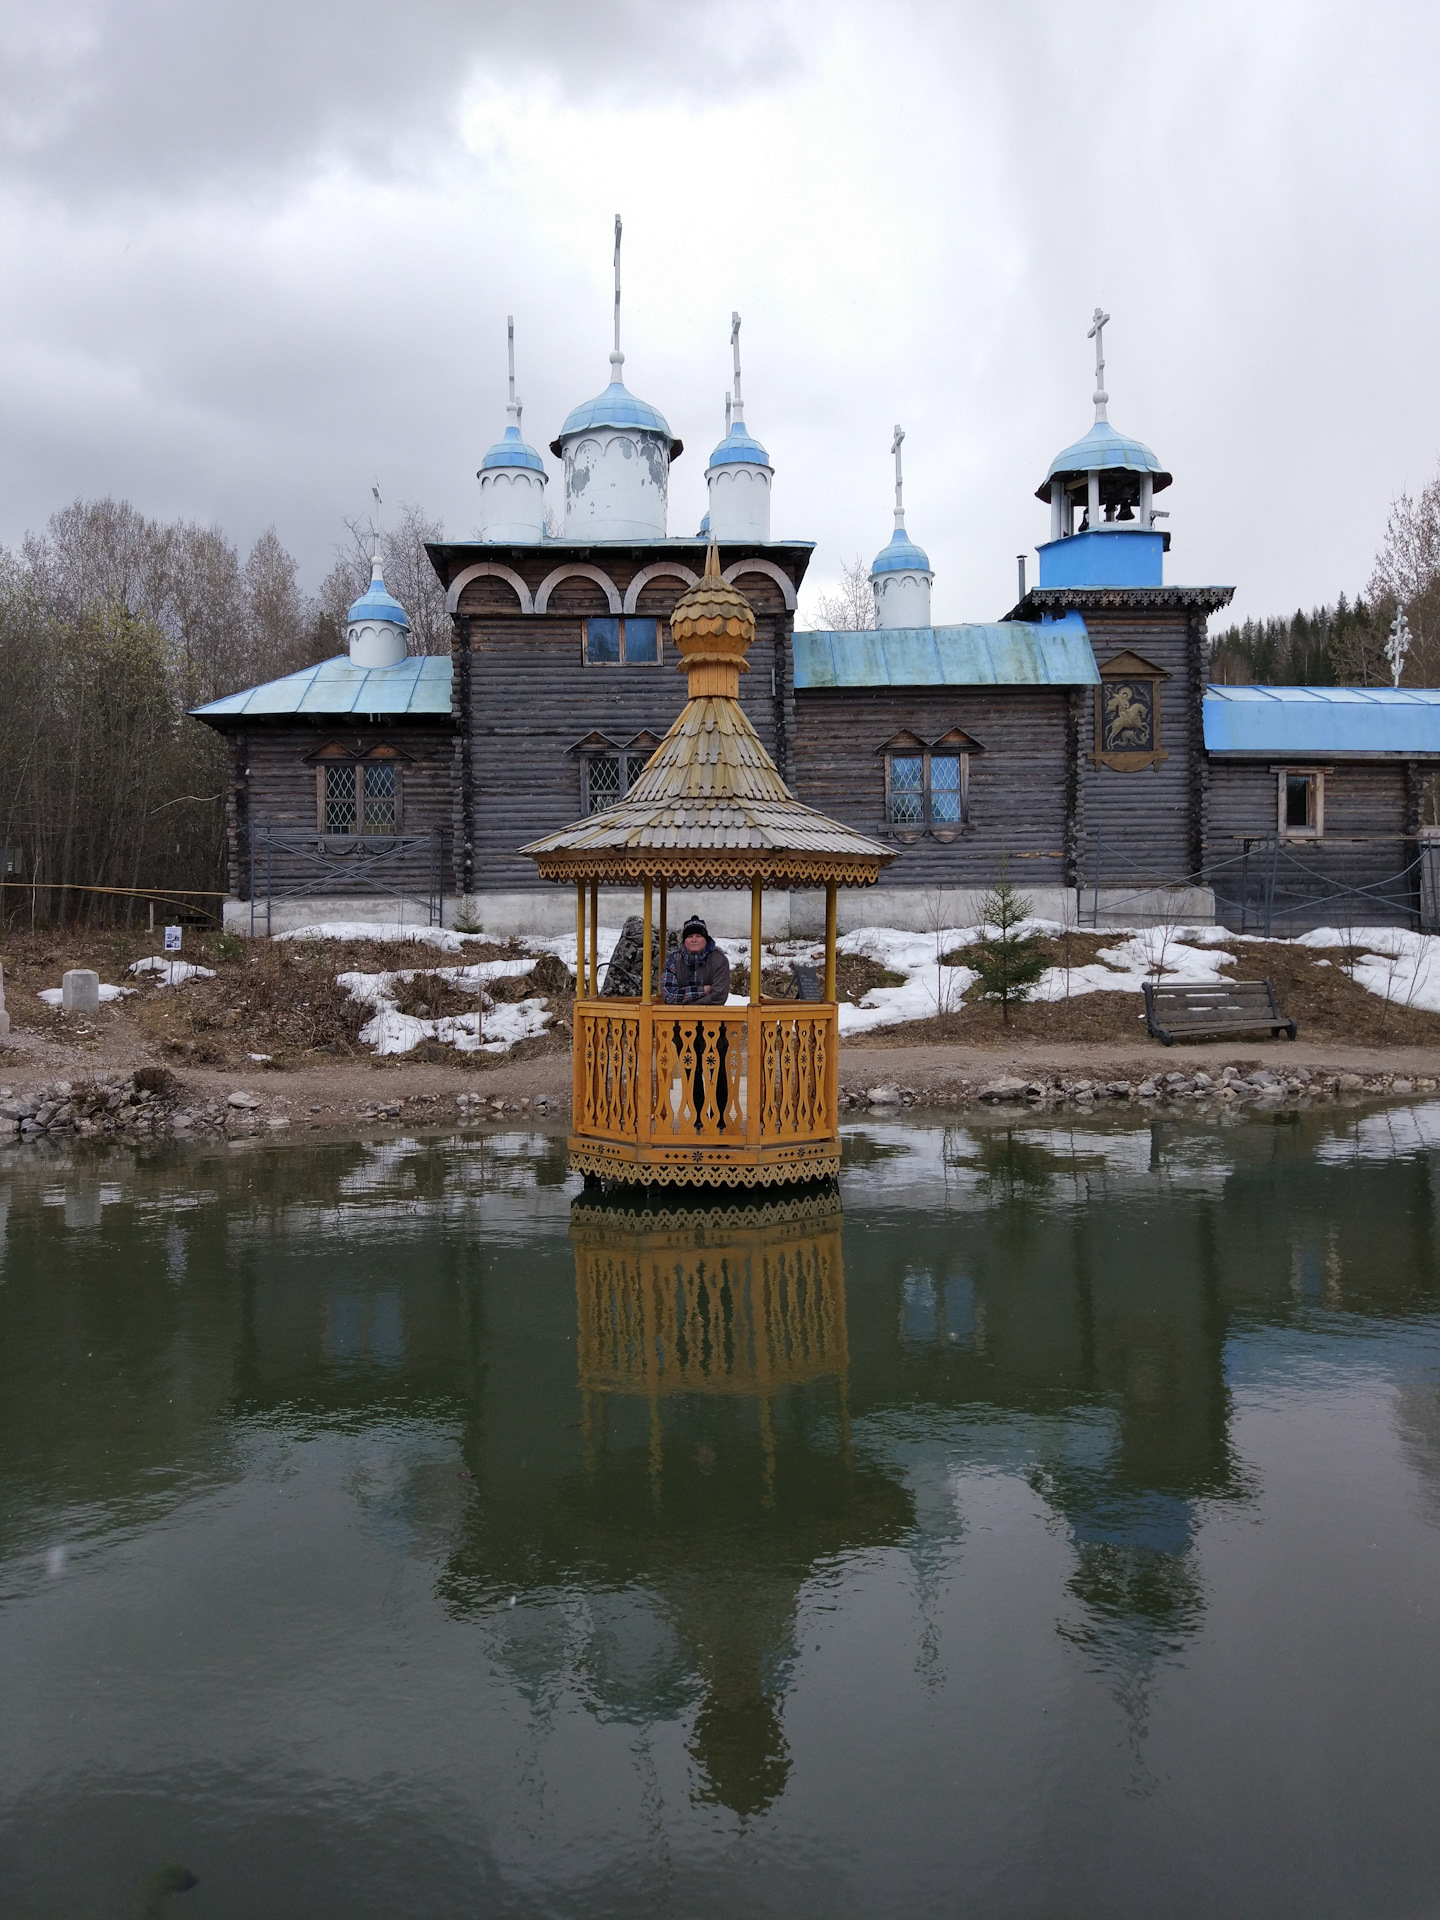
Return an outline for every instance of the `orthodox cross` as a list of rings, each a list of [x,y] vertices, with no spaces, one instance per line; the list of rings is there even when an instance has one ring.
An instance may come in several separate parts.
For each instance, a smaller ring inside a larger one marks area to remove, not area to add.
[[[1107,420],[1106,409],[1108,398],[1104,382],[1103,328],[1109,323],[1110,316],[1097,306],[1093,315],[1093,323],[1087,334],[1087,338],[1094,338],[1096,345],[1096,387],[1093,399],[1096,410],[1096,422]]]
[[[623,363],[620,347],[621,264],[622,217],[617,213],[614,224],[614,352],[612,357],[617,357]]]
[[[373,533],[374,544],[373,561],[377,564],[380,558],[382,501],[377,477],[372,484],[372,493],[375,504],[375,515]]]
[[[905,435],[902,427],[896,423],[891,449],[895,459],[896,480],[895,491],[895,525],[897,529],[904,529],[902,461],[901,449]]]
[[[516,395],[515,379],[514,328],[513,314],[507,317],[508,374],[508,409],[512,422],[518,429],[521,418],[522,406]]]
[[[1401,607],[1397,612],[1388,638],[1385,644],[1385,654],[1392,672],[1392,682],[1395,687],[1399,687],[1404,666],[1411,647],[1412,639],[1405,611]]]
[[[743,424],[743,402],[741,388],[741,373],[739,345],[741,318],[738,312],[732,311],[731,341],[732,345],[734,378],[733,387],[733,406],[734,418]]]

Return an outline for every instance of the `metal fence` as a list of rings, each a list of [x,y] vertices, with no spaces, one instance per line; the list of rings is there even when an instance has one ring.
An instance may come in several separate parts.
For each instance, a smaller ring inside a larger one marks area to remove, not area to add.
[[[256,934],[263,915],[263,931],[270,936],[273,903],[320,891],[387,894],[398,899],[425,899],[429,925],[439,925],[443,914],[443,850],[439,827],[424,834],[346,837],[342,846],[335,837],[262,823],[252,823],[249,838],[250,933]]]
[[[1101,924],[1101,891],[1105,892],[1105,919],[1125,919],[1128,909],[1139,917],[1155,918],[1163,895],[1205,888],[1214,895],[1216,918],[1240,932],[1270,936],[1322,925],[1391,924],[1440,932],[1440,839],[1425,837],[1405,843],[1397,835],[1332,837],[1325,844],[1329,859],[1322,866],[1274,832],[1245,838],[1238,853],[1187,873],[1161,877],[1096,834],[1084,866],[1080,897],[1090,896],[1090,925]],[[1389,870],[1397,844],[1415,848],[1412,856],[1397,868]],[[1376,863],[1373,851],[1386,849],[1386,859]]]

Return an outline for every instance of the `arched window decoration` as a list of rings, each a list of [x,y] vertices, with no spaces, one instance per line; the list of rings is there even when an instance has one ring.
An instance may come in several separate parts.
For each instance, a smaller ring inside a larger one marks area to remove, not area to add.
[[[306,759],[316,768],[317,831],[325,837],[390,836],[403,831],[403,800],[402,761],[406,756],[390,744],[360,745],[353,749],[333,741]]]
[[[970,757],[984,748],[957,726],[930,742],[905,729],[877,750],[885,755],[885,832],[905,844],[912,844],[924,834],[944,845],[972,828],[970,805]]]
[[[1095,748],[1093,757],[1096,765],[1124,772],[1154,767],[1169,757],[1161,745],[1161,682],[1169,677],[1165,670],[1127,650],[1099,665],[1101,684],[1095,694]]]

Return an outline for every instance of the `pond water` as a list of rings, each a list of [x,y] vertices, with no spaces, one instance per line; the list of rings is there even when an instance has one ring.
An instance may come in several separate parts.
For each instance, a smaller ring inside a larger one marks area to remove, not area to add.
[[[843,1203],[648,1219],[574,1201],[561,1141],[529,1134],[46,1160],[19,1152],[0,1160],[0,1910],[8,1916],[265,1916],[265,1920],[525,1915],[1404,1916],[1433,1913],[1440,1876],[1440,1104],[1362,1113],[1290,1113],[1209,1126],[1174,1119],[857,1127],[848,1133]]]

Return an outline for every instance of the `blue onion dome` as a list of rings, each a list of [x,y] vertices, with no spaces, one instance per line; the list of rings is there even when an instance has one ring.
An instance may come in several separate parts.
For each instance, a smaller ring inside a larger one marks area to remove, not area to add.
[[[540,454],[522,438],[518,425],[512,423],[507,428],[502,438],[488,449],[483,458],[480,471],[499,469],[522,469],[543,474],[544,468]]]
[[[708,538],[711,530],[710,525],[710,513],[707,511],[703,517],[698,530],[697,537],[702,538]]]
[[[886,547],[876,556],[871,568],[871,577],[883,574],[908,571],[931,572],[931,565],[925,552],[911,541],[903,527],[898,527]]]
[[[1140,441],[1120,434],[1105,420],[1098,420],[1084,437],[1066,448],[1051,462],[1044,482],[1035,496],[1046,503],[1051,498],[1051,480],[1077,478],[1093,471],[1118,470],[1152,474],[1156,493],[1171,484],[1173,476],[1163,471],[1156,455]]]
[[[742,420],[736,419],[730,430],[710,455],[709,468],[741,464],[761,466],[771,470],[768,453],[761,444],[749,434]]]
[[[372,578],[366,593],[350,606],[347,616],[347,626],[369,621],[386,622],[409,631],[410,625],[405,609],[389,594],[384,582],[379,556],[372,561]]]
[[[624,357],[617,352],[611,356],[614,373],[610,384],[603,393],[573,409],[566,418],[551,450],[557,458],[563,457],[563,441],[572,436],[597,427],[627,428],[656,433],[669,441],[669,455],[672,460],[683,452],[683,443],[673,435],[665,418],[658,410],[629,392],[619,374],[619,364]]]

